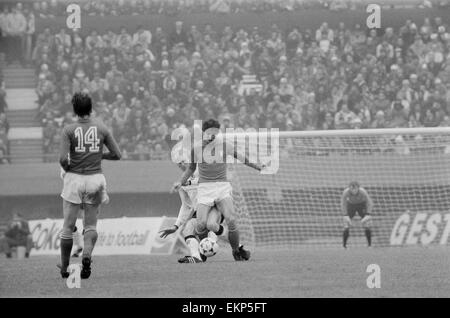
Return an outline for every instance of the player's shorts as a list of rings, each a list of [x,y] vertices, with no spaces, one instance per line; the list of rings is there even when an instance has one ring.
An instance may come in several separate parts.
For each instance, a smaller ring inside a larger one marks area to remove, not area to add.
[[[352,219],[355,215],[357,212],[360,217],[360,218],[364,218],[367,214],[368,216],[367,209],[367,203],[363,202],[363,203],[354,204],[348,203],[347,208],[347,215]]]
[[[96,205],[108,202],[109,200],[106,190],[106,180],[103,174],[83,175],[67,172],[64,177],[64,184],[61,196],[66,201],[76,204],[83,204],[81,203]]]
[[[202,204],[213,207],[217,203],[228,197],[232,197],[232,185],[228,182],[208,182],[204,183],[199,183],[197,191],[197,204]]]
[[[225,219],[223,215],[224,214],[220,214],[220,219],[219,224],[222,224],[223,223]],[[196,211],[195,210],[192,216],[192,218],[196,218],[197,217],[196,213],[198,212]]]

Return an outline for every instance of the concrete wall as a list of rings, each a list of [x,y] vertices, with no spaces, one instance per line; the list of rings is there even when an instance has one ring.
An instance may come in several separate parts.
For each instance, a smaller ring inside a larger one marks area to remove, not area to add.
[[[170,162],[143,162],[123,161],[121,162],[104,162],[103,167],[107,180],[111,203],[103,208],[102,213],[103,217],[136,216],[155,216],[168,215],[177,216],[180,202],[177,194],[169,194],[170,188],[181,172],[177,167]],[[17,212],[23,213],[27,218],[61,218],[61,200],[59,196],[62,186],[62,181],[59,177],[59,165],[55,163],[0,165],[0,221],[4,221],[10,218],[11,213]]]

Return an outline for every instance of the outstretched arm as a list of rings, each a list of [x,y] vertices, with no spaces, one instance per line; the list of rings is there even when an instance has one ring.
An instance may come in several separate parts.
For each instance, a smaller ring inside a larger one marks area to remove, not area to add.
[[[193,210],[189,204],[190,200],[188,195],[183,189],[179,189],[179,192],[180,198],[182,202],[177,219],[174,225],[173,226],[163,230],[159,232],[161,238],[164,238],[173,233],[174,233],[184,224],[191,218],[193,214]]]
[[[175,183],[172,188],[171,192],[178,191],[182,185],[186,184],[187,180],[192,176],[196,169],[196,165],[198,165],[194,162],[193,162],[191,163],[190,163],[188,168],[183,174],[180,180],[181,181],[175,182]]]
[[[259,165],[255,163],[250,162],[248,157],[244,154],[239,153],[235,148],[235,147],[228,143],[226,145],[226,151],[228,155],[232,155],[235,158],[242,162],[249,167],[250,167],[256,170],[261,171],[262,169],[263,168]]]

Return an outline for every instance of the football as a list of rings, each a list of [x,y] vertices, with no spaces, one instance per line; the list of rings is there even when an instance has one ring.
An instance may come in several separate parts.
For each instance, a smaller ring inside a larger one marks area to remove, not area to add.
[[[217,242],[208,237],[206,238],[204,238],[199,244],[199,252],[204,255],[208,257],[212,257],[213,256],[218,252],[219,246]]]

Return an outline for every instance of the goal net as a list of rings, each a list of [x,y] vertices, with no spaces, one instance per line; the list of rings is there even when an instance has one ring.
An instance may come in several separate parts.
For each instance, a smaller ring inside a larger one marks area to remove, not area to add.
[[[408,245],[447,244],[450,240],[450,128],[418,128],[414,129],[387,129],[279,132],[279,168],[275,174],[262,174],[241,164],[229,165],[236,211],[239,215],[242,240],[260,246],[341,246],[343,223],[340,201],[343,190],[353,180],[357,180],[368,192],[374,201],[373,218],[373,245],[383,246],[394,245]],[[357,215],[350,230],[349,246],[365,244],[365,236]],[[260,144],[261,134],[247,135],[245,147],[248,151],[254,143]],[[269,145],[267,152],[275,151],[274,145]]]

